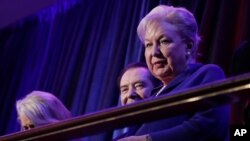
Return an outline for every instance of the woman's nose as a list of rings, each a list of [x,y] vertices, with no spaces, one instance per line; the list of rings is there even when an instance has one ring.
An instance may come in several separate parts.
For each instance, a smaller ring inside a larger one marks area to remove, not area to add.
[[[154,56],[159,56],[160,54],[160,49],[158,45],[156,45],[152,48],[151,55]]]

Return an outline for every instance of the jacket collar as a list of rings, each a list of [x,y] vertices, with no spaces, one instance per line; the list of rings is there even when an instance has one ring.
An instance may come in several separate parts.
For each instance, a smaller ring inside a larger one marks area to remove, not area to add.
[[[168,86],[164,88],[164,90],[158,95],[166,94],[170,92],[175,88],[188,77],[191,75],[203,65],[201,63],[197,63],[195,64],[189,64],[187,69],[183,72],[181,73],[167,85]],[[163,86],[164,85],[160,86],[152,90],[152,96],[155,96],[159,90],[163,87]]]

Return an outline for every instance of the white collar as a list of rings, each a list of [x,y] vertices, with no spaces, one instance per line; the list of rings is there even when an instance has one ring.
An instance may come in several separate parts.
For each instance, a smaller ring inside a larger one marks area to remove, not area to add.
[[[167,86],[168,85],[164,85],[156,94],[155,96],[158,96]]]

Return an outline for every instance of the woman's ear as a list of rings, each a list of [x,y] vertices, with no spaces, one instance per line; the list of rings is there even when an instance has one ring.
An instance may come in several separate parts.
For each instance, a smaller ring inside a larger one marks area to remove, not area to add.
[[[189,57],[191,54],[193,46],[193,42],[189,41],[190,42],[187,42],[186,46],[187,44],[186,49],[186,53]]]
[[[187,50],[191,50],[192,49],[194,44],[192,44],[194,43],[190,41],[188,42],[187,43],[187,47],[186,48]]]

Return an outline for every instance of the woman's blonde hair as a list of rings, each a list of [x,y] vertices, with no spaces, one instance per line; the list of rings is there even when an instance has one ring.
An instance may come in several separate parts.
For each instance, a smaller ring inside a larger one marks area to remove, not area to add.
[[[71,117],[71,113],[70,112],[57,97],[50,93],[41,91],[32,91],[32,92],[22,99],[18,100],[16,103],[16,107],[19,119],[21,115],[24,115],[36,126],[47,124],[55,122],[66,119]]]
[[[150,11],[140,22],[137,28],[137,33],[141,41],[144,42],[145,34],[146,31],[149,26],[154,26],[158,24],[156,23],[166,22],[170,24],[175,26],[180,34],[181,37],[188,42],[192,42],[193,46],[192,46],[190,54],[191,56],[191,61],[195,61],[198,46],[200,39],[199,35],[198,34],[198,28],[196,20],[191,12],[190,13],[187,9],[180,7],[176,7],[163,5],[159,5]]]

